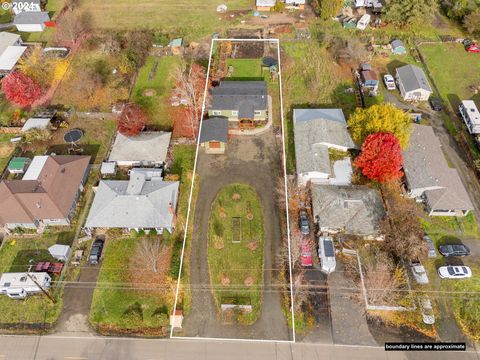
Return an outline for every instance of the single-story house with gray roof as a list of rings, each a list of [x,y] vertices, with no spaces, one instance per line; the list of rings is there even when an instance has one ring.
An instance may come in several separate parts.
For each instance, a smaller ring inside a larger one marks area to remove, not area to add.
[[[236,122],[241,126],[252,126],[261,121],[267,120],[268,116],[268,95],[266,81],[221,81],[219,85],[211,89],[212,99],[211,103],[208,109],[208,113],[209,117],[226,117],[230,121]]]
[[[316,184],[312,184],[311,192],[312,200],[313,215],[320,231],[328,234],[341,233],[360,236],[366,239],[377,240],[382,240],[383,237],[380,231],[380,223],[385,216],[385,212],[382,199],[378,191],[367,186],[339,186]]]
[[[297,179],[298,185],[305,185],[310,181],[342,185],[346,185],[350,184],[352,169],[350,159],[347,153],[348,150],[356,147],[348,132],[347,125],[342,109],[294,109],[293,116],[295,148]],[[336,161],[331,161],[331,152],[336,151],[345,154],[344,158]]]
[[[474,209],[473,205],[467,192],[456,169],[449,167],[447,162],[443,154],[440,142],[434,133],[433,128],[429,126],[414,124],[412,132],[410,136],[409,147],[403,151],[404,164],[405,182],[409,192],[409,196],[417,200],[425,203],[428,212],[430,216],[464,216]]]
[[[137,166],[160,166],[164,165],[166,159],[171,137],[171,132],[161,132],[145,131],[136,136],[127,136],[118,132],[111,150],[108,160],[114,162],[119,166],[124,166],[128,167]]]
[[[433,92],[423,70],[417,66],[413,65],[406,65],[396,69],[396,78],[399,89],[404,100],[409,101],[427,101],[432,93]]]
[[[271,10],[276,4],[276,0],[256,0],[256,9],[259,11],[271,11]]]
[[[16,15],[13,22],[16,27],[18,31],[27,32],[41,32],[45,29],[46,25],[45,23],[50,21],[50,18],[48,12],[34,11],[24,11]]]
[[[130,180],[123,181],[111,180],[101,180],[97,189],[95,197],[86,222],[85,227],[90,228],[119,228],[133,230],[156,230],[158,234],[166,230],[171,233],[175,226],[179,184],[179,181],[172,182],[153,177],[147,181],[145,174],[135,172],[130,175]]]
[[[225,154],[226,144],[228,140],[228,118],[213,117],[215,118],[211,118],[202,120],[202,124],[201,129],[199,142],[201,146],[205,149],[205,153],[210,154]]]

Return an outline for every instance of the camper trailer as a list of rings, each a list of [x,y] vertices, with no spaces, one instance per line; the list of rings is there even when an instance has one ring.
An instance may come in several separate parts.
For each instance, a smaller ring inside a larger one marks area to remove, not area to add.
[[[357,24],[357,29],[361,30],[365,30],[369,23],[370,23],[371,17],[369,14],[364,14],[360,19]]]
[[[49,289],[51,282],[51,278],[49,274],[45,272],[36,272],[32,273],[3,273],[0,279],[0,294],[5,295],[13,299],[24,299],[28,296],[42,291],[40,287],[44,289]]]

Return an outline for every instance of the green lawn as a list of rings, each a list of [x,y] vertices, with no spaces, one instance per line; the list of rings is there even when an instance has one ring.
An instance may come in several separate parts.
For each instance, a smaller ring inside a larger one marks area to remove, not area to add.
[[[435,82],[439,89],[441,97],[452,106],[453,110],[456,111],[460,101],[466,99],[477,98],[472,87],[477,87],[480,82],[480,63],[478,54],[470,53],[466,52],[462,44],[454,44],[449,43],[445,44],[426,44],[421,46],[420,49],[427,64],[429,70]]]
[[[208,259],[210,275],[215,299],[219,310],[221,304],[253,305],[252,313],[239,315],[238,320],[244,323],[251,323],[255,322],[261,311],[263,275],[263,247],[264,241],[263,212],[260,200],[255,190],[245,184],[233,184],[225,187],[219,192],[212,206],[210,215],[208,237]]]
[[[242,78],[242,80],[249,79],[255,80],[259,80],[264,79],[265,76],[262,72],[262,59],[227,59],[227,66],[233,66],[233,72],[231,76],[233,79],[238,78]]]
[[[144,108],[150,116],[151,123],[165,130],[171,130],[173,123],[168,110],[170,106],[169,100],[172,94],[172,90],[175,86],[175,82],[173,76],[173,72],[180,62],[180,57],[174,56],[169,56],[159,57],[149,56],[144,66],[140,69],[132,95],[133,100]],[[149,79],[154,63],[158,63],[156,71],[153,78]],[[154,96],[146,96],[147,90],[152,90]]]
[[[34,264],[39,261],[54,261],[48,252],[48,247],[56,243],[70,244],[73,238],[73,233],[66,231],[47,230],[44,234],[26,238],[9,238],[0,250],[0,273],[7,272],[23,272],[28,270],[30,264]],[[52,324],[58,317],[60,313],[62,305],[60,295],[57,299],[57,303],[53,304],[48,298],[42,294],[38,294],[30,297],[23,301],[9,299],[7,296],[0,296],[0,323],[12,323],[39,324],[43,323]]]
[[[231,20],[227,20],[221,15],[216,12],[216,7],[220,4],[226,4],[229,10],[237,10],[241,9],[252,10],[253,3],[249,0],[227,0],[220,3],[213,0],[178,0],[173,2],[166,0],[140,0],[133,2],[129,0],[108,0],[101,2],[93,0],[85,0],[81,2],[80,8],[90,12],[96,28],[103,29],[155,29],[186,36],[190,39],[196,39],[210,35],[214,32],[225,28],[231,25]]]
[[[11,138],[17,136],[14,134],[1,134],[0,139],[0,173],[3,171],[8,164],[10,160],[15,149],[15,145],[9,141]]]
[[[9,10],[4,10],[4,9],[0,7],[0,24],[4,24],[12,21],[13,19],[12,12]]]

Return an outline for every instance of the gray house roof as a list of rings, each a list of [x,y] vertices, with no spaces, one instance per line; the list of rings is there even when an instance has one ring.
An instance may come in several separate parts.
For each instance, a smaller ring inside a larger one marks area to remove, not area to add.
[[[202,121],[202,126],[200,136],[200,143],[211,141],[218,141],[226,143],[228,136],[228,118],[213,117],[213,118],[206,119]]]
[[[10,46],[14,46],[20,38],[20,35],[11,33],[9,32],[0,32],[0,55],[3,54],[6,49]]]
[[[442,151],[440,142],[434,133],[433,128],[429,126],[414,124],[408,149],[403,151],[404,163],[404,171],[410,190],[419,189],[425,189],[425,195],[430,206],[434,209],[451,209],[472,210],[473,206],[467,192],[464,187],[456,169],[449,167]]]
[[[265,81],[221,81],[219,86],[212,88],[212,103],[210,109],[213,110],[237,110],[239,113],[238,118],[254,118],[254,110],[267,110],[268,105],[267,98],[267,86]]]
[[[379,194],[377,191],[366,186],[344,186],[312,184],[312,198],[313,214],[320,227],[330,229],[333,231],[344,231],[349,234],[368,236],[375,235],[379,235],[379,225],[385,214],[383,203]]]
[[[348,132],[345,118],[341,109],[294,109],[293,117],[296,161],[297,170],[297,174],[316,171],[331,174],[330,161],[328,149],[330,145],[335,145],[350,148],[355,148],[355,145]]]
[[[403,86],[406,92],[414,91],[419,89],[423,89],[432,92],[432,90],[426,77],[422,69],[416,66],[412,65],[406,65],[396,69],[397,75]]]
[[[42,24],[50,20],[50,18],[48,14],[48,12],[29,11],[25,11],[20,13],[15,16],[13,23],[16,25],[22,25]]]
[[[109,161],[147,161],[160,163],[165,161],[170,142],[171,134],[170,132],[143,132],[136,136],[126,136],[118,132],[109,157]]]
[[[86,227],[115,228],[164,228],[171,229],[173,226],[174,217],[177,201],[179,182],[167,182],[160,179],[145,180],[144,174],[138,173],[133,173],[129,181],[100,181],[95,197],[86,222]]]

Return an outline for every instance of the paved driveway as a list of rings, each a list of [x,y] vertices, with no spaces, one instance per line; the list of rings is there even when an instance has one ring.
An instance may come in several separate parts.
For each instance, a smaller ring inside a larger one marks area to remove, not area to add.
[[[287,326],[281,305],[281,297],[276,287],[272,287],[277,280],[273,271],[275,255],[278,253],[281,240],[279,214],[275,199],[275,190],[280,167],[279,152],[272,129],[256,136],[238,136],[230,140],[225,155],[207,155],[200,151],[197,167],[199,178],[199,193],[196,205],[190,262],[190,282],[196,288],[191,288],[191,311],[184,321],[183,331],[176,336],[193,336],[223,338],[268,339],[289,340],[292,336]],[[218,317],[214,316],[217,312],[210,288],[207,255],[207,240],[208,222],[211,205],[219,191],[226,185],[237,182],[245,183],[255,188],[261,199],[264,212],[265,240],[264,253],[264,288],[262,313],[256,323],[250,326],[234,325],[221,325]],[[197,290],[200,285],[203,290]]]
[[[99,271],[101,265],[90,266],[85,265],[81,270],[77,283],[70,283],[65,286],[64,291],[62,312],[56,326],[56,333],[93,333],[93,330],[90,326],[88,320],[93,293]]]

